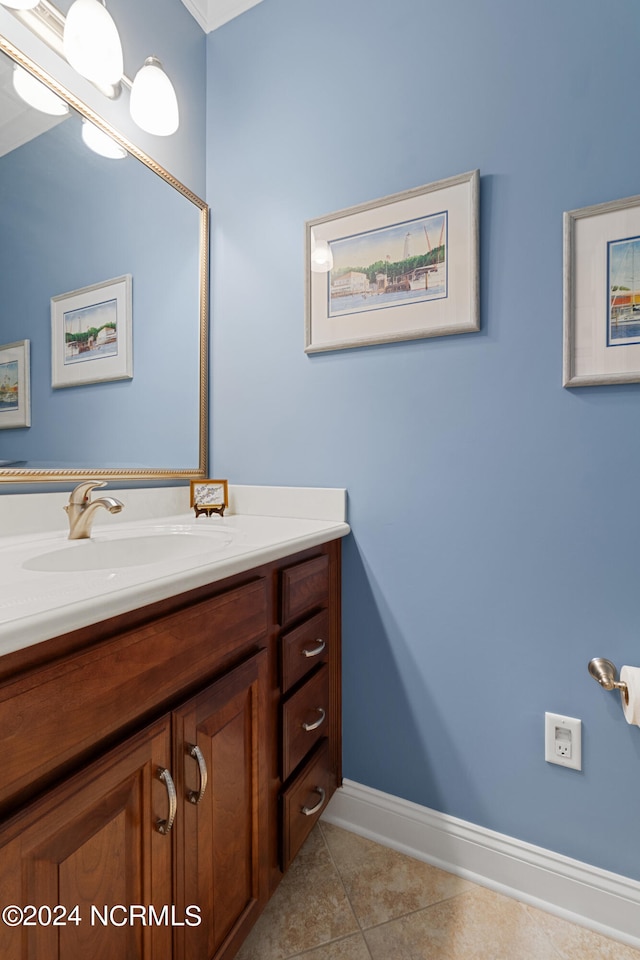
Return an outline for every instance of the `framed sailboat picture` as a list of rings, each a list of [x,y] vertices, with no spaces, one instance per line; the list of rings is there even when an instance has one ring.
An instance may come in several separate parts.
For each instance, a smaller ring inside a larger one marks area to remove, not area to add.
[[[30,379],[30,340],[24,340],[0,346],[0,429],[27,427],[31,426]]]
[[[479,330],[479,170],[475,170],[308,221],[305,227],[305,286],[306,298],[305,351],[309,353],[475,331]]]
[[[640,195],[566,212],[564,216],[564,327],[563,386],[570,387],[631,382],[640,382]]]
[[[104,381],[128,379],[133,378],[132,357],[132,276],[128,274],[120,277],[51,297],[52,358],[52,387],[56,388],[96,383]]]

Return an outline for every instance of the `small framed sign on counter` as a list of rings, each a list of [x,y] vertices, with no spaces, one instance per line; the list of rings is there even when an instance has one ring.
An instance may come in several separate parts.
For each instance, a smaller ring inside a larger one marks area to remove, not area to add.
[[[203,514],[209,516],[214,512],[223,517],[225,509],[228,505],[228,480],[204,479],[206,480],[192,480],[190,484],[190,504],[193,508],[197,517]]]

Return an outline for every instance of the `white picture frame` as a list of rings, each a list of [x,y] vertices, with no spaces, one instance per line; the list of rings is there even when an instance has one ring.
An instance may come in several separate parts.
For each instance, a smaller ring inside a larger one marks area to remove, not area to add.
[[[478,331],[480,327],[479,290],[479,170],[475,170],[305,222],[305,352],[310,353]]]
[[[640,195],[564,212],[563,387],[571,387],[640,382]]]
[[[31,427],[30,374],[30,340],[26,340],[0,345],[0,429]]]
[[[132,339],[132,275],[125,275],[51,298],[52,362],[52,388],[59,388],[133,378]]]

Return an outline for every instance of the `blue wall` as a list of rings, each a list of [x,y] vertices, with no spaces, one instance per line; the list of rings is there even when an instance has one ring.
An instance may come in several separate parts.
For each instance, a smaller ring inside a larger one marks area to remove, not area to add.
[[[345,485],[353,530],[344,553],[344,773],[349,778],[620,873],[640,878],[637,816],[640,773],[640,731],[626,724],[615,696],[601,691],[587,675],[587,660],[601,654],[619,663],[640,663],[638,499],[640,386],[562,389],[562,211],[640,193],[637,147],[640,9],[634,0],[541,0],[537,3],[401,0],[391,5],[369,0],[266,0],[207,37],[207,196],[213,212],[213,471],[238,483]],[[305,220],[478,167],[481,172],[481,333],[308,356],[304,354],[303,227]],[[546,710],[583,719],[583,771],[579,773],[544,762],[543,719]]]

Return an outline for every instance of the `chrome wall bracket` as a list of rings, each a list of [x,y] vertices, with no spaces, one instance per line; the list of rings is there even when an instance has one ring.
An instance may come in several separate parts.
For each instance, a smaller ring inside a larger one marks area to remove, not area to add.
[[[629,696],[627,684],[617,679],[617,668],[611,661],[605,658],[594,658],[589,662],[588,667],[589,672],[594,679],[606,690],[619,689],[626,705],[629,701]]]

